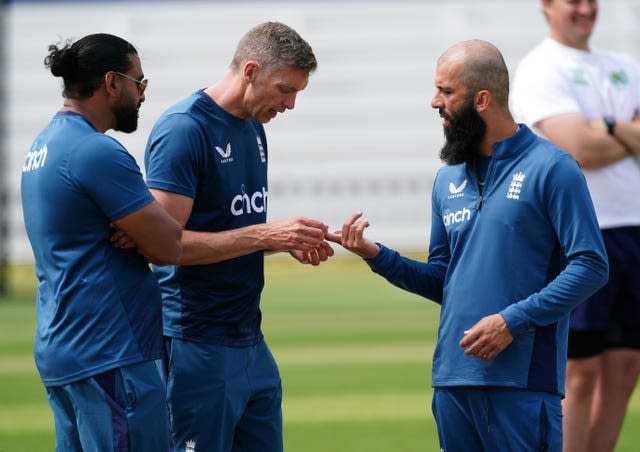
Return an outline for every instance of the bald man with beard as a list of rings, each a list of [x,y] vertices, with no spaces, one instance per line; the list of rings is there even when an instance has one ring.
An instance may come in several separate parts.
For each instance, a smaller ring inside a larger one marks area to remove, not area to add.
[[[415,261],[363,236],[369,223],[356,211],[330,239],[363,258],[370,268],[397,286],[442,305],[433,365],[433,413],[437,424],[441,451],[562,450],[561,399],[564,389],[569,311],[606,282],[608,265],[592,203],[582,174],[574,158],[515,122],[508,108],[509,74],[500,51],[487,41],[471,40],[454,45],[438,59],[435,78],[436,91],[430,104],[441,116],[446,141],[439,154],[446,165],[437,173],[432,192],[432,225],[428,262]]]

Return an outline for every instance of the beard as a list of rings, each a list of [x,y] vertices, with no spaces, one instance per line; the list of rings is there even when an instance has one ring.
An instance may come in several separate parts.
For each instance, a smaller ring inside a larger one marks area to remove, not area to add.
[[[486,124],[477,112],[473,106],[473,98],[470,98],[457,113],[450,116],[443,112],[441,114],[449,123],[448,127],[443,128],[446,140],[440,152],[440,159],[449,165],[472,162],[477,156],[480,144],[484,138],[486,131]]]
[[[138,114],[140,103],[137,104],[122,102],[114,109],[114,113],[116,120],[114,130],[129,133],[133,132],[137,129],[138,123]]]

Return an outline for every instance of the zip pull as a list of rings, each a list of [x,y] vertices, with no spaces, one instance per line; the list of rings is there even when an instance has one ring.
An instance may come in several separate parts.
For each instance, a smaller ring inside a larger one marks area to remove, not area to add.
[[[482,194],[481,194],[478,199],[478,200],[476,204],[476,210],[479,211],[481,210],[483,204],[483,200],[484,198]]]

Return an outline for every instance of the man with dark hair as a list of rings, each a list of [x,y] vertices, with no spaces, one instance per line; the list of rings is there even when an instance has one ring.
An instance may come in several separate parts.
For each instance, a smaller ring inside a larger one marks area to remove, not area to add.
[[[22,171],[21,191],[25,226],[33,250],[38,281],[35,359],[54,415],[57,451],[107,450],[156,452],[169,449],[169,439],[164,386],[158,363],[162,357],[161,304],[160,290],[146,259],[159,263],[177,262],[181,254],[181,228],[152,197],[134,159],[119,142],[104,133],[110,129],[132,132],[136,129],[138,113],[147,83],[135,48],[125,40],[109,34],[93,34],[63,46],[51,45],[45,63],[54,76],[64,79],[64,106],[36,138],[25,160]],[[138,249],[122,249],[111,242],[125,235],[135,241]]]
[[[263,259],[265,251],[287,251],[300,262],[317,265],[334,253],[324,238],[328,226],[314,219],[296,217],[267,223],[267,142],[263,125],[280,113],[294,108],[297,94],[305,88],[317,62],[310,46],[290,27],[274,21],[255,26],[241,40],[228,70],[218,82],[193,94],[164,113],[153,129],[146,148],[145,159],[149,187],[156,198],[184,227],[181,265],[154,269],[163,289],[164,330],[169,350],[168,398],[175,444],[178,450],[236,451],[282,451],[281,383],[277,366],[263,338],[261,327],[260,295],[264,284]]]
[[[435,80],[436,92],[430,105],[442,116],[446,142],[440,154],[447,165],[437,173],[432,192],[432,227],[427,264],[400,256],[397,252],[366,239],[363,234],[368,224],[358,211],[345,222],[341,231],[328,237],[365,259],[371,269],[399,287],[442,304],[433,368],[433,409],[442,451],[560,451],[562,442],[561,398],[563,393],[569,311],[606,282],[607,262],[593,207],[583,175],[573,158],[513,120],[508,107],[508,72],[500,51],[487,42],[475,40],[455,44],[438,59]]]
[[[640,375],[640,280],[637,275],[640,264],[640,106],[640,65],[628,56],[595,48],[589,43],[598,15],[598,2],[594,0],[542,0],[541,5],[551,33],[522,59],[514,78],[513,110],[516,117],[571,154],[579,161],[589,186],[610,263],[610,279],[604,287],[575,309],[571,315],[569,337],[566,396],[563,402],[564,450],[568,452],[613,451],[622,427],[627,407]]]

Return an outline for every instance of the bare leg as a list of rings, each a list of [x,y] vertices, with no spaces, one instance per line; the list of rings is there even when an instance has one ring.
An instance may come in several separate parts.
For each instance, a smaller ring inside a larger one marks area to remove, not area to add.
[[[610,349],[602,353],[600,376],[593,399],[591,413],[589,439],[589,451],[600,452],[613,451],[623,423],[627,408],[628,402],[635,388],[640,372],[640,351],[631,349]]]
[[[569,359],[567,365],[567,372],[565,388],[565,397],[563,401],[563,452],[587,452],[589,437],[589,424],[594,392],[597,385],[601,360],[601,354],[595,357],[576,359]]]

